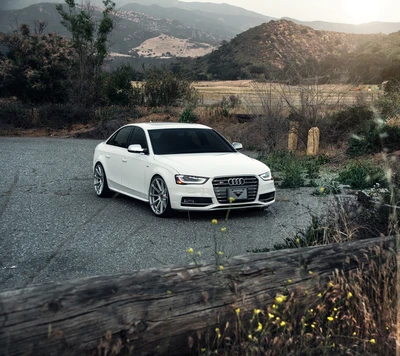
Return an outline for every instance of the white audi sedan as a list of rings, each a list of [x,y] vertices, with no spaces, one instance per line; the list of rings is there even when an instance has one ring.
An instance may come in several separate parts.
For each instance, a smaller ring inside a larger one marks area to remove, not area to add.
[[[261,162],[238,152],[243,146],[238,143],[230,144],[224,137],[210,127],[198,124],[170,123],[140,123],[123,126],[104,142],[100,143],[95,149],[93,163],[95,193],[100,197],[109,196],[111,192],[117,192],[149,203],[151,209],[156,216],[163,217],[169,216],[175,210],[191,210],[206,211],[242,208],[264,208],[275,202],[275,184],[269,168]]]

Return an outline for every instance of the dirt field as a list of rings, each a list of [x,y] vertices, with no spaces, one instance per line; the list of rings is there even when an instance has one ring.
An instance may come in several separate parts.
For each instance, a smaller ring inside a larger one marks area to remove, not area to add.
[[[185,39],[181,39],[165,35],[161,35],[156,37],[148,39],[139,46],[133,49],[140,55],[148,58],[155,57],[167,58],[176,57],[196,57],[203,56],[211,52],[215,47],[205,43],[191,43]]]
[[[358,91],[353,85],[336,85],[300,86],[291,86],[275,83],[261,83],[250,80],[239,80],[237,81],[204,81],[196,82],[192,85],[198,90],[201,98],[201,104],[208,105],[220,102],[224,97],[228,100],[231,95],[238,96],[243,104],[254,105],[261,105],[262,101],[270,97],[279,100],[285,98],[297,99],[299,105],[300,103],[300,95],[307,95],[309,102],[332,104],[351,105],[357,102],[369,102],[374,100],[383,92],[377,91]]]

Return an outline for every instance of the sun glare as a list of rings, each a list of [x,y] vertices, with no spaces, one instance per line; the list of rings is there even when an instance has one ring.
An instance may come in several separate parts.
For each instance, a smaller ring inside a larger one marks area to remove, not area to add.
[[[354,24],[366,23],[379,20],[379,18],[381,7],[381,0],[341,0],[341,5],[345,15],[349,22],[356,23]]]

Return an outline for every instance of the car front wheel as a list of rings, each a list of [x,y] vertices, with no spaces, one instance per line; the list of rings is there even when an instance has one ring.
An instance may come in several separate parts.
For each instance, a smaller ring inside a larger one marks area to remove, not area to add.
[[[169,194],[167,186],[164,180],[159,176],[155,176],[151,181],[149,191],[149,200],[150,206],[154,214],[159,217],[167,217],[172,214],[172,210],[170,204]]]
[[[110,191],[108,186],[105,172],[103,167],[102,164],[98,163],[95,165],[94,172],[94,188],[97,195],[97,196],[102,197],[106,197],[110,195]]]

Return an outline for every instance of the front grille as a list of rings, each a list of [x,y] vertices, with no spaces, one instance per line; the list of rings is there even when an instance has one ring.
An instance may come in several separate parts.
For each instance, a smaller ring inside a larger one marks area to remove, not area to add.
[[[212,180],[215,195],[219,203],[224,204],[229,203],[228,188],[247,188],[247,199],[235,200],[232,204],[238,203],[255,201],[258,189],[258,181],[257,177],[253,176],[236,176],[232,177],[218,177]],[[231,181],[240,181],[244,184],[236,185],[231,185],[227,182]],[[241,181],[242,178],[245,181]]]

